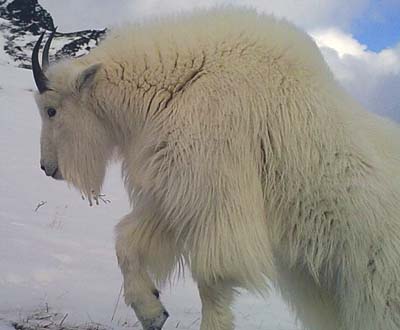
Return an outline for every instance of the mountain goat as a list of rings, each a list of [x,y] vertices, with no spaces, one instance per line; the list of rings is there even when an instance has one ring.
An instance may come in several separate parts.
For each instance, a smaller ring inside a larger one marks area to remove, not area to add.
[[[168,280],[175,270],[185,264],[198,285],[202,306],[201,330],[232,330],[234,326],[231,308],[235,286],[262,293],[270,282],[279,289],[305,327],[314,330],[400,330],[400,142],[400,130],[395,124],[363,111],[337,84],[312,40],[289,23],[249,11],[218,9],[136,25],[115,31],[88,55],[49,65],[48,51],[54,31],[46,43],[41,67],[37,58],[43,34],[35,46],[32,57],[34,77],[39,91],[35,97],[42,117],[41,166],[47,175],[70,182],[90,199],[96,198],[100,192],[108,162],[116,152],[122,160],[123,174],[133,209],[116,227],[116,254],[123,274],[125,300],[134,310],[145,330],[161,329],[169,315],[160,301],[157,286]]]

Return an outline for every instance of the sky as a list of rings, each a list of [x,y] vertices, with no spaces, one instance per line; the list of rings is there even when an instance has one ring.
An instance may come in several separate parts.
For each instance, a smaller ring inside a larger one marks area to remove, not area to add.
[[[149,17],[189,11],[195,8],[230,5],[253,8],[260,12],[286,18],[308,33],[314,38],[326,60],[340,83],[360,102],[369,110],[391,118],[400,122],[400,0],[232,0],[100,0],[38,0],[52,15],[60,31],[71,31],[89,28],[100,28],[119,25],[131,21],[136,21]]]
[[[371,1],[364,14],[360,17],[354,20],[351,25],[351,29],[356,39],[362,43],[368,45],[368,48],[373,51],[378,51],[382,49],[395,46],[400,41],[400,22],[399,18],[400,10],[400,0],[385,1],[375,0],[376,1]]]

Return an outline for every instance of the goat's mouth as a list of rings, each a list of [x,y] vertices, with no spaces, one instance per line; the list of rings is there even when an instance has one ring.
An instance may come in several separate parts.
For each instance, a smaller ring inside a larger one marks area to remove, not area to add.
[[[59,169],[60,168],[56,168],[52,174],[51,175],[52,178],[56,180],[63,180],[63,177]]]

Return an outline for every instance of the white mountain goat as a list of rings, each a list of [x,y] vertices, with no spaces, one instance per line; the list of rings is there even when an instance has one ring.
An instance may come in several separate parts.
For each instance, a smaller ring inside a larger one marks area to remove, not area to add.
[[[113,32],[100,46],[84,57],[67,60],[48,66],[48,51],[54,32],[46,43],[41,69],[38,54],[43,34],[32,54],[34,75],[39,91],[36,98],[42,119],[41,164],[47,175],[70,182],[90,198],[98,197],[108,163],[113,154],[118,153],[123,162],[123,173],[133,209],[117,226],[116,255],[124,277],[125,301],[134,309],[145,330],[161,329],[168,315],[160,301],[156,286],[168,280],[175,270],[185,264],[198,284],[202,305],[201,330],[230,330],[234,328],[231,307],[235,286],[262,293],[269,281],[278,287],[305,327],[314,330],[400,330],[400,129],[394,124],[364,111],[338,86],[313,41],[305,34],[286,22],[249,12],[232,9],[219,9],[132,26]]]

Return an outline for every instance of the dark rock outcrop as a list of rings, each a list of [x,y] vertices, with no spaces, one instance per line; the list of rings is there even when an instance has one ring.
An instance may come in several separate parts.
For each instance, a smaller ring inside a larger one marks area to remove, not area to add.
[[[4,52],[10,56],[10,62],[15,62],[16,66],[31,69],[31,60],[30,60],[32,49],[39,35],[45,30],[50,31],[54,29],[55,25],[51,16],[36,0],[0,0],[0,32],[5,40],[4,45]],[[86,54],[91,48],[96,47],[99,41],[104,37],[106,30],[87,30],[67,33],[59,32],[56,33],[50,52],[50,58],[60,58],[66,56],[70,56],[77,57]]]

